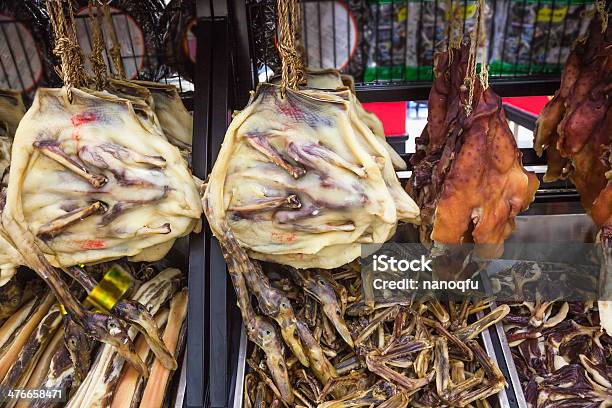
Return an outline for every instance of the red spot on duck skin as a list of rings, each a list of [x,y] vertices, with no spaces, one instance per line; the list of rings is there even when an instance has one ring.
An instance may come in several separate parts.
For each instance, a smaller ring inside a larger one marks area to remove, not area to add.
[[[71,119],[73,126],[78,127],[86,123],[94,122],[97,118],[96,114],[92,112],[83,112],[85,113],[80,113],[73,116],[72,117]]]
[[[105,242],[102,240],[86,240],[84,241],[80,241],[80,248],[85,250],[96,249],[101,249],[106,247]]]

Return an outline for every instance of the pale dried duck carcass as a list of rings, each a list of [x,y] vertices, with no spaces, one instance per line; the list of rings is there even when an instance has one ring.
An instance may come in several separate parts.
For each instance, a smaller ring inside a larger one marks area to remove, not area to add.
[[[398,220],[398,212],[378,163],[366,148],[368,142],[355,129],[356,116],[351,103],[351,91],[326,92],[317,90],[287,91],[286,96],[281,98],[279,86],[262,83],[247,107],[235,117],[226,134],[225,140],[208,183],[205,198],[211,228],[217,237],[222,238],[225,232],[218,226],[218,220],[226,220],[238,241],[255,258],[289,265],[300,268],[313,267],[333,268],[348,263],[360,255],[360,242],[383,243],[394,233]],[[412,212],[404,214],[405,219],[416,219],[419,210],[413,205]],[[384,149],[375,143],[383,154]]]

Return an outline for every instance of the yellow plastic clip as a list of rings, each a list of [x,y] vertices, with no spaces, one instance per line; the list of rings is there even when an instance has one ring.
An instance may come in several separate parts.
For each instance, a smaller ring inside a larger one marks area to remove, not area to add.
[[[59,304],[59,309],[61,314],[63,315],[67,315],[67,312],[63,304]]]
[[[110,312],[119,299],[124,295],[131,285],[133,281],[131,274],[117,264],[113,264],[106,274],[94,289],[89,294],[86,300],[95,307],[101,310]]]

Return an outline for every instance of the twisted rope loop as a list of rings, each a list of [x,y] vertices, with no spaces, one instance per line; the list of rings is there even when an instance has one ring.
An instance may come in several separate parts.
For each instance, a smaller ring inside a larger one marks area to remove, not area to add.
[[[78,42],[75,29],[74,18],[71,0],[66,0],[68,12],[68,20],[65,16],[62,0],[46,0],[46,4],[50,19],[55,39],[55,45],[53,52],[61,60],[61,66],[56,68],[57,71],[67,89],[68,100],[72,102],[72,87],[79,87],[84,86],[87,82],[87,78],[84,71],[83,58]]]
[[[281,59],[281,94],[284,95],[287,88],[297,90],[300,84],[304,83],[305,79],[305,73],[304,64],[297,48],[297,40],[299,29],[299,16],[297,4],[297,0],[278,0],[279,45],[278,46]]]
[[[468,67],[464,81],[464,85],[468,90],[468,96],[467,101],[464,107],[467,117],[472,113],[473,107],[474,91],[476,78],[478,77],[484,90],[488,87],[488,75],[486,47],[483,47],[481,65],[481,71],[479,77],[477,74],[477,68],[478,50],[479,44],[484,44],[486,40],[485,23],[485,0],[479,0],[476,4],[474,14],[476,21],[474,26],[470,34],[470,46],[468,60]]]
[[[92,0],[89,0],[88,7],[89,17],[92,34],[92,49],[89,58],[91,63],[94,76],[93,81],[97,90],[103,90],[107,81],[107,68],[103,57],[103,53],[105,48],[101,22],[101,15],[99,7],[96,7],[95,12],[94,11]]]
[[[604,0],[598,0],[596,3],[596,9],[598,13],[599,13],[602,20],[602,31],[600,32],[604,33],[607,31],[608,21],[609,16],[606,10],[606,1]]]
[[[121,49],[117,35],[116,30],[115,32],[112,16],[109,5],[110,1],[105,2],[101,0],[97,0],[102,7],[102,10],[104,15],[107,27],[108,32],[111,38],[112,46],[109,51],[110,56],[114,67],[116,72],[118,73],[119,79],[125,79],[126,77],[125,71],[121,54]]]

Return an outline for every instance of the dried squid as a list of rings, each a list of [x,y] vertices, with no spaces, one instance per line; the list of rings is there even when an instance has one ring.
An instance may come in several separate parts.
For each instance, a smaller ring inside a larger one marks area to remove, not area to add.
[[[468,102],[469,89],[463,84],[468,68],[469,44],[464,42],[459,49],[451,48],[446,52],[437,54],[435,60],[435,78],[429,98],[428,122],[417,142],[417,151],[411,160],[415,170],[407,188],[420,206],[422,214],[421,237],[424,242],[432,241],[443,244],[458,244],[464,242],[487,244],[487,256],[497,256],[502,249],[504,241],[514,228],[514,217],[521,211],[526,209],[532,201],[538,186],[537,177],[522,167],[521,154],[507,123],[500,97],[476,78],[473,85],[473,103],[469,116],[464,108]]]

